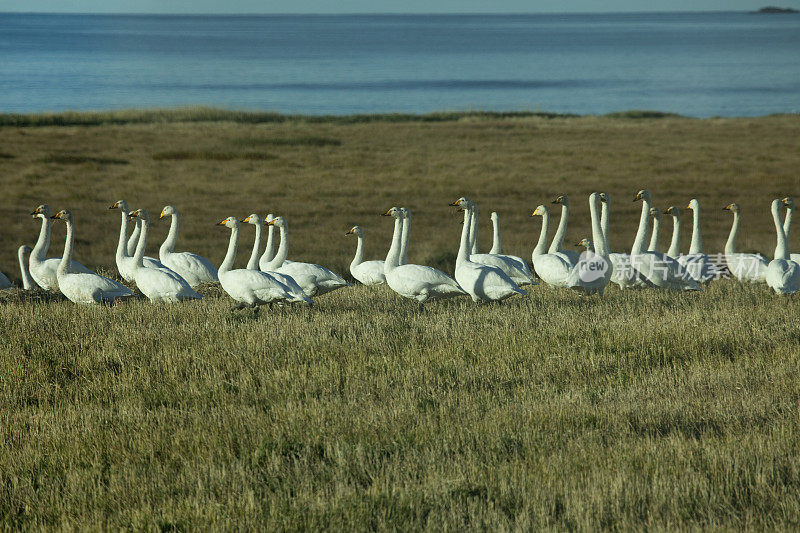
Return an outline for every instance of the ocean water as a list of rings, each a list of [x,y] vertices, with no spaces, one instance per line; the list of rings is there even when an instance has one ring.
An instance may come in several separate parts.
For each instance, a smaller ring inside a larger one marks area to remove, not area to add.
[[[336,114],[457,110],[525,110],[594,114],[633,109],[651,109],[693,116],[750,116],[800,111],[800,15],[756,15],[744,13],[669,13],[661,14],[539,15],[160,16],[0,14],[0,112],[35,112],[53,110],[94,110],[201,105],[307,114]]]

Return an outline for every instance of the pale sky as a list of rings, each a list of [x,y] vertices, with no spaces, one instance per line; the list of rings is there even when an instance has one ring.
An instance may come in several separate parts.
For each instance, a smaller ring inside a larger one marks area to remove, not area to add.
[[[666,2],[643,2],[639,0],[494,0],[316,0],[70,0],[0,0],[0,11],[11,12],[67,12],[90,13],[165,13],[188,14],[196,13],[223,14],[250,13],[317,13],[324,14],[347,13],[546,13],[586,12],[698,11],[746,11],[755,10],[766,5],[775,5],[800,9],[800,0],[673,0]]]

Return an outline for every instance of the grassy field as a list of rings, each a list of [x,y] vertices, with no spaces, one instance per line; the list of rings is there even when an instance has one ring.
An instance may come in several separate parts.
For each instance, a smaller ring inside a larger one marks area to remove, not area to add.
[[[214,286],[204,287],[205,300],[171,307],[135,300],[111,307],[82,308],[48,294],[12,291],[0,297],[0,523],[5,527],[325,529],[557,529],[796,528],[800,522],[800,304],[757,287],[724,280],[692,295],[609,290],[602,300],[540,286],[501,305],[476,306],[466,299],[432,303],[423,313],[385,288],[356,287],[321,297],[315,309],[265,309],[259,317],[230,311],[231,301]],[[698,120],[675,117],[561,117],[529,115],[443,115],[421,120],[397,116],[314,119],[203,112],[27,117],[0,116],[1,269],[14,278],[16,246],[35,241],[38,225],[26,215],[39,203],[72,210],[76,220],[76,259],[111,274],[120,215],[105,208],[119,198],[155,212],[169,202],[181,210],[184,220],[178,245],[220,262],[229,233],[213,224],[224,216],[271,212],[287,216],[292,228],[292,258],[322,263],[344,273],[355,245],[344,233],[355,222],[366,227],[368,257],[384,255],[392,223],[377,216],[392,205],[408,205],[415,213],[409,260],[448,268],[454,258],[460,224],[446,204],[465,194],[481,206],[481,249],[490,244],[489,211],[500,212],[506,252],[529,257],[541,223],[529,212],[560,194],[571,194],[573,210],[568,239],[588,235],[587,194],[598,189],[612,194],[612,248],[629,248],[640,204],[630,202],[637,189],[648,188],[660,207],[701,199],[706,252],[720,251],[731,220],[721,207],[736,200],[745,210],[740,248],[770,253],[776,243],[767,208],[772,198],[797,193],[799,116]],[[150,250],[153,254],[168,228],[155,222]],[[60,253],[64,228],[56,223],[51,254]]]

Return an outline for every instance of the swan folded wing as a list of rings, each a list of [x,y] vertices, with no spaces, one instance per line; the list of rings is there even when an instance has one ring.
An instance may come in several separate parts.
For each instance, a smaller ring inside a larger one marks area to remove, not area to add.
[[[777,259],[770,262],[767,270],[766,277],[767,284],[777,292],[785,294],[792,294],[800,290],[800,265],[791,260]]]
[[[351,274],[360,282],[365,285],[374,285],[386,283],[386,280],[384,272],[384,260],[372,260],[363,262],[352,268]]]
[[[225,291],[236,300],[250,304],[257,303],[269,303],[278,300],[286,299],[289,294],[289,289],[272,276],[266,273],[254,270],[240,269],[225,273],[221,282]]]
[[[561,249],[551,255],[557,255],[561,257],[568,263],[573,266],[577,264],[580,259],[580,255],[578,252],[571,250],[567,250]]]
[[[696,282],[704,283],[713,280],[720,272],[719,268],[714,264],[706,254],[689,254],[680,256],[677,261]]]
[[[392,289],[406,297],[419,299],[418,295],[425,294],[435,297],[462,294],[467,294],[455,280],[443,272],[435,268],[421,265],[405,264],[392,269],[390,276],[387,276],[387,281],[391,280]]]
[[[161,262],[167,267],[175,271],[193,286],[203,282],[218,281],[217,269],[206,258],[190,252],[177,252],[175,253],[170,253],[163,257]]]
[[[560,287],[565,286],[572,269],[571,265],[561,256],[557,254],[542,254],[534,258],[534,269],[537,275],[544,281],[550,285]]]
[[[71,301],[78,303],[98,303],[122,297],[131,296],[132,292],[125,286],[115,281],[93,273],[69,273],[61,278],[59,285],[63,294],[68,297]]]
[[[461,272],[459,274],[465,274],[470,281],[471,288],[480,299],[494,301],[502,300],[516,294],[524,295],[528,294],[522,289],[501,269],[484,265],[477,265],[473,267],[465,266],[460,267]],[[457,276],[461,279],[461,275]]]
[[[194,291],[182,277],[168,268],[163,267],[161,268],[141,268],[137,270],[136,277],[136,283],[139,288],[149,299],[153,300],[176,301],[184,299],[201,299],[201,295]]]
[[[725,255],[727,267],[731,274],[739,280],[752,282],[765,281],[766,272],[769,262],[765,257],[760,254],[736,253]]]
[[[535,284],[530,269],[525,261],[518,257],[501,254],[470,254],[469,261],[488,266],[497,267],[507,274],[515,283],[526,283]]]
[[[675,290],[702,290],[699,285],[683,267],[674,259],[665,254],[654,252],[645,252],[631,257],[633,266],[650,282],[657,287]]]

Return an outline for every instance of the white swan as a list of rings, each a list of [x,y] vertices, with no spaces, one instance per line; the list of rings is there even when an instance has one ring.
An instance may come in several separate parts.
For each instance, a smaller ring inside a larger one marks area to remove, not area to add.
[[[255,226],[255,237],[253,249],[247,265],[247,269],[252,270],[262,271],[268,274],[287,287],[290,293],[296,297],[305,296],[303,290],[291,276],[274,271],[262,270],[260,266],[257,254],[260,247],[263,226],[265,222],[256,214],[251,214],[241,222]],[[270,220],[275,219],[271,214],[266,217]],[[269,231],[273,230],[275,226],[269,226]],[[268,264],[269,263],[265,263],[265,268]]]
[[[174,252],[175,245],[177,240],[180,218],[178,211],[172,206],[164,206],[159,218],[172,216],[169,232],[159,251],[159,258],[163,265],[176,272],[188,282],[193,288],[204,282],[214,282],[219,280],[217,270],[208,259],[190,252]]]
[[[795,205],[792,197],[784,197],[781,201],[786,207],[786,213],[783,226],[787,244],[787,248],[789,246],[790,238],[790,232]],[[800,253],[789,253],[789,259],[800,264]]]
[[[29,271],[36,284],[44,289],[58,291],[57,272],[61,261],[61,257],[45,258],[50,244],[52,218],[50,214],[50,209],[48,205],[44,204],[37,207],[31,214],[35,218],[40,218],[42,223],[38,239],[34,246],[29,258]],[[73,261],[71,268],[72,272],[94,273],[80,263]]]
[[[62,294],[74,303],[89,304],[101,303],[113,301],[119,298],[132,296],[132,292],[122,284],[92,272],[73,271],[72,260],[74,241],[74,232],[73,217],[70,211],[62,210],[50,218],[62,220],[66,223],[66,238],[64,251],[57,270],[57,279],[58,287]]]
[[[29,245],[23,245],[18,248],[18,261],[24,290],[28,291],[34,289],[35,285],[31,277],[25,261],[25,254],[31,253],[32,249]],[[9,288],[1,285],[2,280],[0,280],[0,288]]]
[[[648,247],[648,251],[654,252],[658,252],[658,240],[660,231],[661,221],[661,211],[657,208],[654,207],[650,209],[650,215],[653,219],[653,224],[651,234],[651,238]]]
[[[741,209],[739,205],[735,203],[731,203],[722,209],[733,212],[733,220],[730,232],[724,250],[727,267],[731,274],[741,281],[756,282],[765,282],[766,276],[766,272],[769,262],[762,254],[744,253],[737,252],[737,243],[736,245],[740,222],[740,215]]]
[[[653,252],[649,252],[644,249],[644,243],[648,232],[649,214],[651,203],[650,193],[646,190],[640,190],[633,201],[639,200],[643,202],[639,225],[634,243],[631,250],[631,260],[634,268],[642,274],[648,282],[657,288],[675,290],[702,290],[698,284],[678,262],[665,254]]]
[[[141,208],[129,213],[129,217],[136,217],[141,220],[142,224],[136,250],[132,260],[132,272],[134,281],[141,292],[147,297],[150,302],[159,302],[174,303],[186,300],[201,299],[201,295],[194,291],[182,277],[165,266],[147,266],[144,261],[144,252],[146,248],[150,222],[149,213]]]
[[[769,263],[765,277],[768,286],[774,290],[777,294],[793,294],[800,289],[800,264],[789,259],[788,243],[785,234],[780,218],[780,211],[782,200],[776,199],[772,202],[771,209],[774,223],[776,228],[777,240],[775,255],[774,259]]]
[[[455,202],[464,212],[464,220],[455,271],[455,278],[461,288],[469,294],[474,302],[487,302],[500,301],[517,294],[526,295],[525,291],[519,288],[505,272],[499,268],[473,262],[469,258],[468,248],[470,247],[469,237],[473,206],[465,198]]]
[[[229,217],[219,221],[217,225],[225,226],[231,230],[231,234],[226,255],[218,271],[219,281],[224,291],[232,298],[239,303],[236,308],[252,307],[257,311],[259,306],[279,301],[300,302],[310,305],[314,302],[302,292],[293,291],[268,273],[250,269],[232,269],[236,257],[240,224],[239,220],[234,217]]]
[[[715,279],[718,270],[709,257],[702,250],[702,240],[700,226],[700,205],[698,199],[692,199],[686,208],[693,210],[693,228],[689,254],[679,256],[677,260],[698,283],[705,283]]]
[[[288,223],[284,217],[277,216],[269,224],[279,228],[281,240],[275,257],[267,265],[266,272],[273,271],[291,276],[302,289],[305,294],[310,297],[319,296],[340,288],[351,286],[337,274],[326,268],[316,264],[300,262],[285,262],[289,246],[289,234]]]
[[[411,264],[399,265],[401,250],[402,229],[404,214],[400,208],[393,207],[382,215],[395,217],[395,223],[392,243],[387,255],[384,266],[387,283],[391,289],[401,296],[423,303],[432,300],[466,294],[456,281],[440,270],[426,266]]]
[[[617,285],[623,290],[629,288],[643,288],[652,286],[640,272],[633,266],[630,254],[618,252],[610,252],[610,245],[609,250],[608,259],[612,265],[611,281]],[[602,206],[601,213],[601,228],[607,240],[609,240],[610,216],[610,195],[602,191],[599,195]]]
[[[549,285],[555,287],[566,287],[567,281],[573,266],[565,255],[556,253],[555,254],[545,253],[547,245],[547,235],[549,228],[549,210],[544,205],[540,205],[532,212],[531,216],[542,216],[542,225],[538,241],[532,253],[532,262],[534,270],[539,278]]]
[[[355,255],[350,265],[350,271],[352,276],[364,285],[377,285],[386,283],[386,279],[384,271],[384,260],[376,260],[364,261],[364,236],[363,229],[357,225],[351,228],[345,235],[350,235],[355,234],[357,237],[357,246]]]
[[[594,252],[587,251],[577,262],[572,269],[566,283],[566,287],[589,294],[597,294],[602,295],[612,276],[613,266],[608,257],[608,244],[607,237],[602,230],[598,204],[600,200],[600,194],[594,191],[589,197],[589,202],[592,232],[592,240],[594,244]]]
[[[567,195],[559,195],[551,204],[560,204],[562,207],[561,215],[556,232],[547,253],[550,254],[562,254],[573,266],[577,263],[580,254],[573,250],[567,250],[563,248],[563,242],[565,237],[569,216],[570,207],[569,200]]]
[[[462,202],[467,202],[471,207],[470,231],[468,251],[471,250],[469,260],[476,263],[499,268],[518,285],[536,285],[529,267],[521,257],[497,253],[477,253],[477,234],[478,220],[476,203],[462,197],[451,205],[455,206]],[[499,223],[499,216],[493,212],[494,238],[493,248],[500,248]]]
[[[135,245],[133,253],[128,253],[128,247],[133,240],[134,244],[138,244],[141,231],[141,226],[142,222],[140,218],[136,218],[136,228],[132,234],[131,239],[126,239],[128,226],[130,217],[130,210],[127,202],[123,200],[119,200],[110,206],[109,210],[116,209],[120,210],[122,218],[118,243],[115,258],[118,271],[123,279],[128,282],[133,282],[135,269],[133,255],[137,247]],[[149,268],[161,268],[165,266],[162,263],[154,258],[145,256],[143,259],[143,266]],[[135,240],[132,239],[135,232]]]

